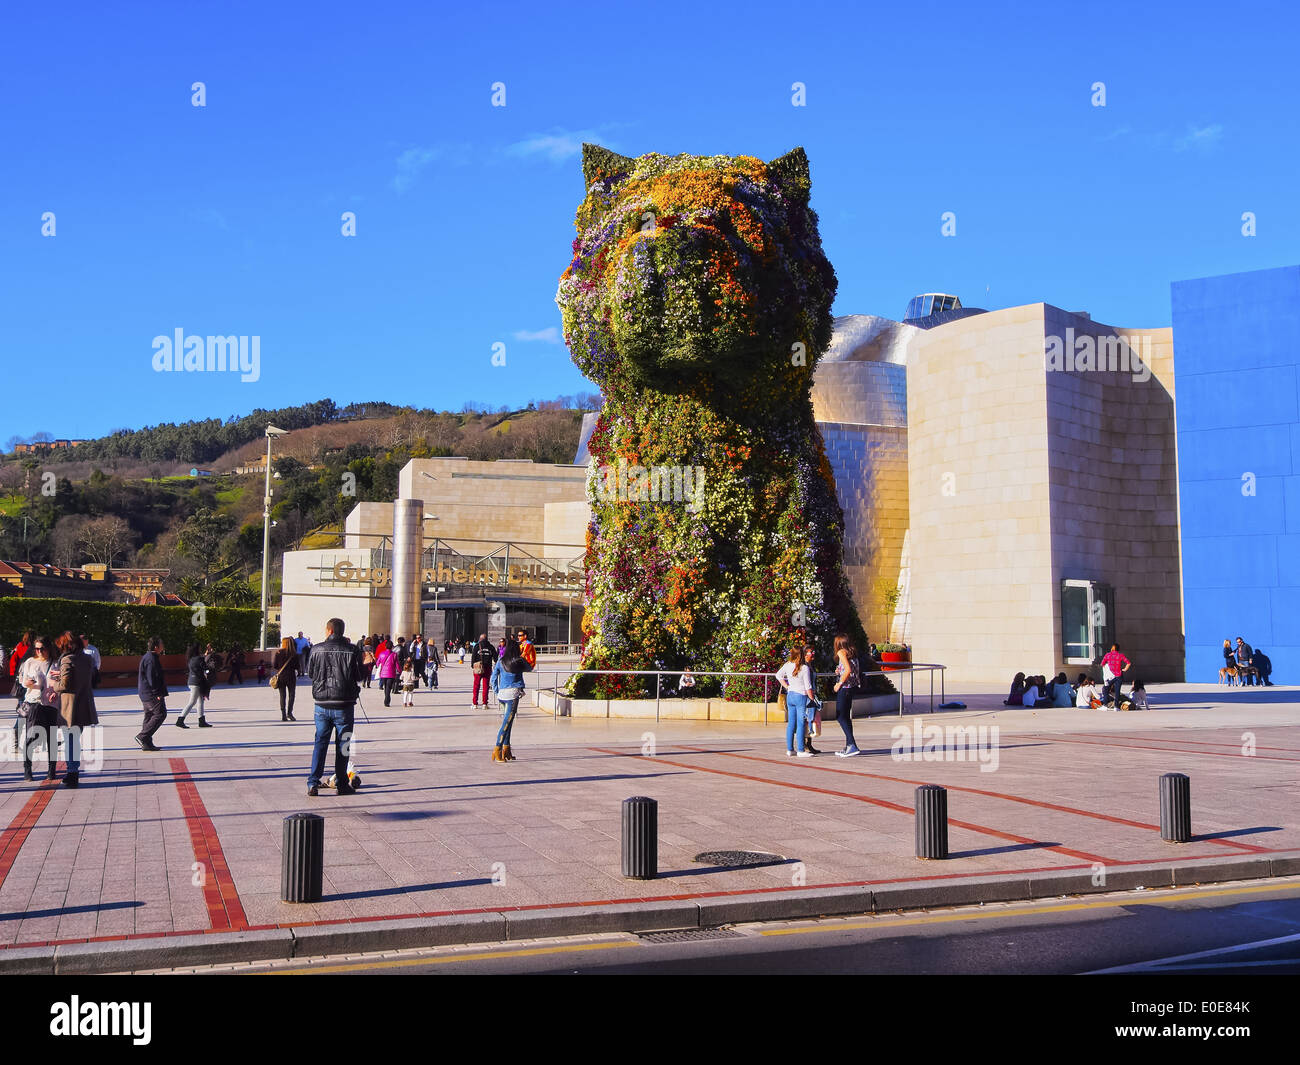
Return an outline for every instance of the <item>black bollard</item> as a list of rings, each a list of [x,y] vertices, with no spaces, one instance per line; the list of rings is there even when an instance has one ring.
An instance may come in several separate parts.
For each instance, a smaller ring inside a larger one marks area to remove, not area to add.
[[[323,865],[324,819],[318,814],[298,813],[284,818],[282,840],[282,900],[286,902],[309,903],[321,901],[323,893]]]
[[[948,849],[947,790],[940,786],[926,784],[917,787],[915,793],[915,828],[916,856],[921,859],[948,859]]]
[[[625,799],[622,804],[622,873],[626,879],[654,879],[657,875],[657,801],[649,797],[639,796]]]
[[[1161,776],[1159,785],[1161,838],[1166,842],[1185,843],[1191,841],[1190,780],[1187,775],[1178,773],[1167,773]]]

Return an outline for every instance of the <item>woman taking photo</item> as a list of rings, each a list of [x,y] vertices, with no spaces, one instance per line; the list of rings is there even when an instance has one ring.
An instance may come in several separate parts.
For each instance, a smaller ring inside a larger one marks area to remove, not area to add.
[[[507,762],[515,760],[511,750],[511,727],[524,690],[523,671],[514,672],[506,667],[513,666],[518,668],[520,657],[520,648],[514,637],[506,636],[504,652],[493,665],[491,676],[491,689],[503,707],[503,718],[492,757],[492,762]]]
[[[46,780],[55,780],[55,740],[53,727],[58,715],[50,702],[58,702],[58,696],[51,689],[49,677],[52,665],[53,649],[49,640],[41,636],[30,638],[30,653],[18,670],[16,681],[17,690],[22,693],[22,715],[25,725],[23,745],[24,780],[32,780],[32,755],[36,737],[40,737],[46,745],[48,766]]]
[[[296,721],[292,712],[296,696],[297,664],[297,652],[292,638],[284,637],[273,658],[272,668],[277,679],[276,686],[279,698],[282,721]]]
[[[808,707],[813,697],[811,670],[803,661],[803,647],[796,645],[790,650],[786,663],[776,672],[776,678],[785,693],[787,712],[787,727],[786,731],[787,757],[813,757],[812,752],[805,749],[804,740]]]
[[[80,637],[66,630],[58,639],[57,647],[61,657],[58,664],[56,685],[60,698],[59,720],[63,735],[67,771],[63,780],[65,787],[74,788],[78,787],[82,734],[84,729],[99,724],[92,689],[94,666],[93,659],[84,653],[84,646]]]
[[[841,757],[851,757],[862,753],[856,746],[851,716],[854,695],[860,684],[860,668],[857,650],[848,635],[840,633],[835,638],[834,645],[836,661],[836,682],[834,688],[836,696],[836,717],[845,735],[845,748],[835,754]]]

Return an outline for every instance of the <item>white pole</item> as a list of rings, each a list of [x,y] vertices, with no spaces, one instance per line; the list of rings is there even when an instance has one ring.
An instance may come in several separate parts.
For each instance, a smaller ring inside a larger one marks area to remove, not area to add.
[[[264,526],[261,595],[261,625],[259,649],[264,651],[267,646],[268,582],[269,554],[269,510],[271,499],[270,481],[271,477],[271,457],[272,435],[267,431],[267,451],[265,473],[264,504]]]

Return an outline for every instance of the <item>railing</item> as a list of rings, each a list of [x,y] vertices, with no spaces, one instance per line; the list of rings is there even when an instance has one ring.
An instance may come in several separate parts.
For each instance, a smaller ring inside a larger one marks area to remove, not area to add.
[[[579,643],[551,643],[547,644],[535,644],[534,647],[539,655],[575,656],[581,654],[583,644]]]
[[[660,706],[664,697],[662,679],[666,676],[681,676],[682,670],[552,670],[537,670],[537,675],[551,676],[551,685],[534,689],[535,692],[551,691],[553,698],[553,718],[558,717],[560,675],[566,675],[565,685],[576,675],[655,676],[656,721],[660,720]],[[881,676],[897,678],[897,674],[906,671],[909,675],[910,693],[907,697],[909,705],[915,705],[914,675],[917,670],[926,670],[930,680],[930,713],[934,711],[933,679],[935,671],[939,673],[941,685],[940,702],[946,702],[945,666],[941,664],[919,663],[900,663],[889,671],[880,670],[862,672],[860,676]],[[769,706],[781,687],[774,674],[765,672],[719,672],[692,672],[691,676],[697,680],[707,677],[731,677],[764,678],[764,725],[769,724]],[[818,673],[813,675],[815,684],[826,679],[836,677],[836,673]],[[899,715],[904,714],[904,692],[898,684]],[[666,698],[688,698],[679,695]],[[605,717],[610,717],[608,704]]]

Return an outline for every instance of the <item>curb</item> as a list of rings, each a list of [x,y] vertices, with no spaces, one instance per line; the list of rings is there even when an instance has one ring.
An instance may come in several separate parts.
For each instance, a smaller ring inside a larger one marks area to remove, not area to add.
[[[1058,897],[1300,876],[1300,854],[1282,857],[1229,858],[1186,864],[1160,864],[1106,870],[1100,884],[1096,873],[1068,870],[998,878],[968,877],[917,884],[856,885],[683,900],[630,902],[540,910],[515,910],[394,920],[358,920],[326,925],[165,937],[157,934],[114,941],[0,949],[0,974],[99,974],[229,963],[286,960],[335,954],[502,942],[575,935],[708,928],[729,924],[928,909],[994,902],[1032,901]]]

